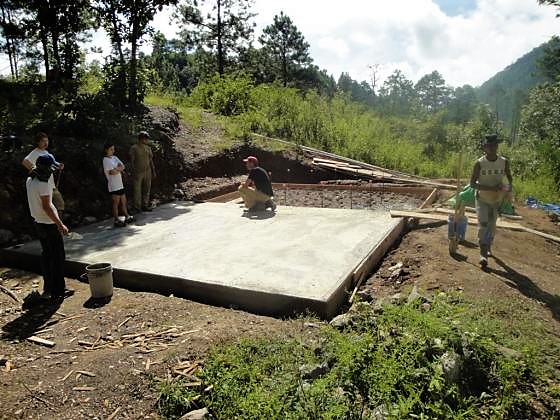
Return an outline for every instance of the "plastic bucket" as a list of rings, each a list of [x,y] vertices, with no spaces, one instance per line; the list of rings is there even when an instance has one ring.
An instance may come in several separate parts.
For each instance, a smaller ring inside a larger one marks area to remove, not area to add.
[[[449,215],[448,220],[448,239],[456,239],[460,241],[464,241],[465,239],[468,223],[468,217],[461,215],[457,216],[457,222],[454,215]]]
[[[86,266],[86,273],[90,288],[92,298],[101,298],[108,297],[113,295],[113,286],[112,265],[109,263],[100,263]]]

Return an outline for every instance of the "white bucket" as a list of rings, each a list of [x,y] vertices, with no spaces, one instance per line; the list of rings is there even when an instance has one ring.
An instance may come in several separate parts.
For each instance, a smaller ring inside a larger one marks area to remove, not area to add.
[[[86,272],[90,288],[92,298],[101,298],[108,297],[113,295],[113,286],[112,267],[110,263],[97,263],[99,264],[88,265],[86,268]]]

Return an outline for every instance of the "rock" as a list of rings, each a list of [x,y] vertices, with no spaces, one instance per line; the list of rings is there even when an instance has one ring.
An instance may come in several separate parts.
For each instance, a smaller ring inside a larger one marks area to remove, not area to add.
[[[14,235],[11,231],[4,229],[0,229],[0,246],[8,245],[14,239]]]
[[[320,328],[321,325],[319,323],[309,322],[305,322],[303,326],[307,328]]]
[[[443,374],[445,379],[448,384],[454,384],[458,382],[461,373],[462,367],[462,359],[457,353],[453,352],[446,352],[440,357],[440,362]]]
[[[210,418],[209,413],[207,408],[206,407],[201,409],[191,411],[181,417],[180,416],[180,420],[199,420],[206,419]]]
[[[386,405],[382,404],[373,409],[369,418],[376,420],[385,420],[389,418],[389,410],[388,410]]]
[[[93,216],[87,216],[83,218],[83,223],[86,224],[90,224],[95,223],[97,222],[97,218]]]
[[[426,296],[419,293],[418,289],[416,284],[415,284],[412,289],[407,299],[407,304],[410,304],[418,300],[419,300],[423,303],[430,303],[430,299],[426,297]]]
[[[431,310],[431,304],[426,302],[420,306],[421,311],[423,312],[427,312]]]
[[[359,313],[360,312],[366,311],[370,309],[370,304],[366,302],[356,302],[350,307],[349,312]]]
[[[299,368],[303,379],[313,380],[325,374],[329,371],[329,367],[328,363],[324,362],[325,363],[314,365],[305,365]]]
[[[402,297],[401,293],[396,293],[388,298],[389,303],[395,305],[393,304],[398,304],[401,302],[402,298]]]
[[[351,325],[352,323],[352,315],[348,313],[346,313],[337,316],[330,321],[330,325],[334,327],[339,329],[343,329]]]
[[[374,296],[372,291],[365,289],[360,289],[356,294],[356,296],[360,298],[360,300],[364,301],[365,302],[371,302],[374,300]]]

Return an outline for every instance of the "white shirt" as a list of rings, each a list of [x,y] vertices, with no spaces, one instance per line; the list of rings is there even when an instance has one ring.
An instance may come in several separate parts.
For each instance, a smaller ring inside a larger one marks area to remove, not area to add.
[[[36,148],[30,152],[25,158],[25,160],[27,160],[32,164],[33,168],[36,166],[36,162],[39,156],[46,155],[50,153],[46,150],[44,150]],[[51,173],[51,175],[49,179],[49,185],[50,185],[53,190],[55,186],[54,181],[54,177]]]
[[[103,157],[103,167],[106,177],[108,181],[108,188],[109,192],[118,191],[124,188],[121,172],[115,175],[111,175],[109,172],[112,170],[117,168],[119,164],[124,165],[119,158],[113,155],[112,157]]]
[[[499,155],[495,161],[491,161],[486,158],[486,156],[482,156],[478,161],[480,166],[480,173],[478,181],[481,186],[494,187],[502,183],[505,176],[506,159]],[[501,191],[490,191],[478,190],[478,196],[481,201],[491,204],[499,203],[502,201],[505,194]]]
[[[33,179],[29,177],[26,182],[26,186],[28,202],[31,215],[37,223],[46,224],[54,224],[54,222],[46,213],[43,208],[41,198],[43,196],[48,196],[51,208],[58,215],[57,211],[52,202],[52,191],[53,191],[48,182],[39,181],[37,178]]]

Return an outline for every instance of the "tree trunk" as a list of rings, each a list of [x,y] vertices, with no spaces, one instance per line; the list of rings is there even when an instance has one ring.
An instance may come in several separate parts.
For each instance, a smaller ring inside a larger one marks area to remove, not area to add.
[[[43,52],[43,58],[45,69],[45,76],[47,81],[51,80],[50,79],[50,62],[49,58],[48,39],[46,32],[44,28],[40,28],[40,36]]]
[[[218,71],[221,76],[224,72],[224,56],[222,39],[223,33],[221,13],[221,0],[217,0],[217,44],[218,66]]]
[[[138,35],[138,22],[137,18],[133,18],[133,23],[131,41],[130,73],[129,78],[129,104],[134,107],[137,103],[137,57]]]
[[[12,79],[17,79],[17,72],[14,67],[15,62],[14,51],[10,37],[8,33],[4,29],[4,33],[6,42],[6,51],[8,55]],[[5,29],[11,22],[9,15],[6,12],[3,5],[0,5],[0,8],[2,20],[2,25]],[[5,18],[8,16],[8,19]]]

